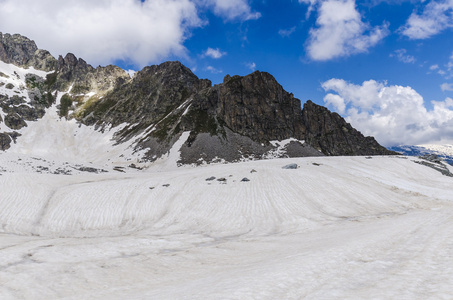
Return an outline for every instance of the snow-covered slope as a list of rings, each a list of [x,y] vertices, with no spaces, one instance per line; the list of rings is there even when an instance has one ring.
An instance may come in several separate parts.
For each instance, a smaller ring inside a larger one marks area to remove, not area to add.
[[[114,131],[105,130],[104,132],[98,131],[92,126],[87,126],[80,124],[73,119],[69,120],[59,117],[55,105],[48,109],[43,118],[29,124],[28,126],[20,130],[21,135],[18,139],[17,143],[11,145],[8,153],[28,154],[29,155],[55,160],[75,162],[83,164],[86,163],[93,163],[105,167],[110,167],[113,165],[125,165],[138,162],[139,158],[139,153],[133,153],[129,143],[125,143],[117,145],[113,138]]]
[[[26,169],[43,163],[24,154],[0,153],[0,299],[47,299],[52,298],[85,299],[348,299],[378,298],[383,299],[451,298],[453,282],[453,222],[453,179],[423,165],[414,163],[415,158],[397,157],[324,157],[275,160],[181,168],[173,170],[156,166],[144,171],[111,172],[98,174],[79,172],[72,176],[32,173]],[[282,169],[289,163],[299,164],[297,169]]]
[[[37,80],[44,80],[48,72],[36,70],[32,67],[28,69],[21,68],[14,65],[5,63],[0,60],[0,97],[5,96],[10,98],[15,97],[18,99],[20,98],[22,103],[10,104],[9,106],[25,105],[31,108],[31,106],[35,94],[40,93],[37,89],[34,89],[29,86],[27,88],[27,78],[30,79],[34,76],[33,83]],[[5,114],[3,106],[0,100],[0,133],[12,130],[5,125]]]

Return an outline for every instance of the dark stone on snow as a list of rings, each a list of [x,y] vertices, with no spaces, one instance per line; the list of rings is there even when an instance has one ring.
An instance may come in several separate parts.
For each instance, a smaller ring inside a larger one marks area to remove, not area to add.
[[[290,164],[287,165],[282,167],[284,169],[297,169],[298,167],[298,165],[294,163]]]

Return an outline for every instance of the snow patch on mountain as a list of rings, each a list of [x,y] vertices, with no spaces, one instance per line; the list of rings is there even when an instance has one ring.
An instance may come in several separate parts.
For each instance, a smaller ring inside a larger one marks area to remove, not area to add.
[[[26,75],[29,74],[35,75],[44,79],[45,79],[47,74],[52,73],[34,69],[33,67],[26,69],[10,64],[0,61],[0,95],[7,95],[11,97],[15,95],[22,97],[25,97],[29,102],[30,100],[26,86]],[[11,88],[7,88],[9,84]]]
[[[33,122],[29,122],[28,126],[23,128],[19,131],[21,135],[18,139],[17,143],[12,144],[8,152],[23,154],[60,160],[75,161],[79,163],[83,163],[88,162],[103,166],[124,165],[140,162],[140,152],[134,152],[130,144],[126,143],[121,144],[117,144],[113,138],[114,134],[123,127],[119,126],[113,130],[105,129],[103,132],[95,130],[94,126],[86,126],[79,123],[74,119],[68,120],[59,116],[55,105],[47,110],[43,118]]]

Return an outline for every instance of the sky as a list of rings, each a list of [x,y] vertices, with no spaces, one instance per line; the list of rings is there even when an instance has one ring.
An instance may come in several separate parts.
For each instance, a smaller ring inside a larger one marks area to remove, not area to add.
[[[22,34],[34,40],[39,48],[49,50],[55,57],[71,52],[94,66],[115,64],[128,71],[137,71],[147,65],[157,64],[169,60],[179,60],[201,78],[208,78],[215,84],[222,82],[225,75],[246,75],[256,70],[270,72],[283,87],[304,102],[309,99],[338,113],[364,134],[373,136],[384,146],[424,144],[453,144],[453,0],[267,0],[29,0],[0,0],[0,32]]]

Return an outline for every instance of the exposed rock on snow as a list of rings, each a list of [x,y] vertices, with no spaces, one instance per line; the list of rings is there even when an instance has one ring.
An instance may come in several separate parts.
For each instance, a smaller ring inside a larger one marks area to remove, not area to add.
[[[282,167],[282,169],[297,169],[298,167],[298,165],[294,163],[290,164],[289,164]]]

